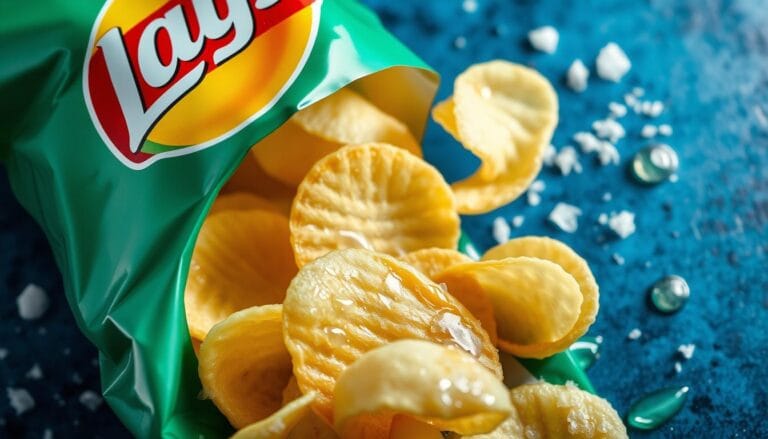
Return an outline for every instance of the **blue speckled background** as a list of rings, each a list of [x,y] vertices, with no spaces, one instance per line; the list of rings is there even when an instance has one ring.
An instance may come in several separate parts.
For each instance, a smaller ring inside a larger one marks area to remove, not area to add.
[[[545,168],[540,177],[546,184],[541,205],[530,208],[523,198],[489,215],[464,218],[464,226],[480,248],[493,245],[489,224],[497,216],[525,215],[525,222],[513,235],[546,234],[567,242],[588,259],[601,286],[601,311],[589,334],[603,336],[602,356],[589,373],[597,389],[624,415],[633,400],[656,387],[691,385],[690,397],[683,411],[663,428],[651,433],[633,432],[636,437],[768,437],[768,283],[768,63],[768,5],[763,1],[611,1],[570,3],[553,1],[520,2],[477,0],[477,12],[465,13],[460,0],[399,2],[366,0],[381,16],[386,26],[444,75],[439,98],[449,94],[454,77],[471,63],[500,57],[536,67],[556,85],[560,101],[560,121],[553,143],[559,148],[569,143],[574,132],[588,130],[594,120],[607,116],[607,105],[637,86],[646,89],[645,99],[662,100],[667,107],[659,119],[649,120],[632,113],[620,120],[628,134],[618,145],[622,165],[600,167],[591,156],[581,156],[584,173],[563,177],[555,170]],[[94,350],[77,331],[64,300],[61,282],[43,235],[12,198],[4,173],[0,170],[0,347],[11,351],[0,367],[0,437],[41,437],[47,427],[58,437],[122,437],[128,435],[105,405],[93,413],[76,401],[82,390],[99,388]],[[650,142],[638,134],[644,123],[671,123],[675,134],[665,140],[680,153],[680,181],[653,187],[638,186],[627,175],[627,164],[633,153]],[[432,122],[426,134],[425,156],[453,180],[468,174],[477,162]],[[688,306],[673,316],[660,315],[650,308],[646,290],[659,276],[674,272],[688,279],[692,292]],[[632,59],[633,69],[618,85],[602,81],[594,76],[594,59],[601,46],[615,40]],[[15,298],[29,281],[47,288],[53,304],[41,321],[25,322],[18,317]],[[637,233],[620,241],[596,222],[600,213],[626,209],[636,212]],[[546,216],[558,200],[577,205],[583,210],[577,233],[565,234],[546,222]],[[528,29],[549,24],[560,30],[560,44],[554,56],[532,51],[525,38]],[[587,91],[578,95],[564,87],[563,74],[574,58],[581,58],[593,72]],[[34,410],[16,418],[2,390],[9,385],[28,388],[38,404]],[[683,343],[696,343],[694,358],[684,362],[675,351]],[[39,382],[23,376],[37,362],[46,376]],[[629,341],[626,334],[635,327],[644,332],[640,340]],[[627,259],[622,267],[611,260],[615,252]],[[466,48],[455,49],[454,39],[466,37]],[[682,373],[674,373],[674,361],[682,361]],[[613,195],[611,202],[601,200],[605,191]]]

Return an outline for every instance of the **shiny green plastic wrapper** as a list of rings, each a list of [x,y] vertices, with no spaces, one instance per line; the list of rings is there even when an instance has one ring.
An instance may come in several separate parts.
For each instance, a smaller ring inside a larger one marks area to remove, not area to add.
[[[67,298],[80,328],[99,349],[103,392],[108,404],[136,437],[220,438],[233,432],[211,403],[199,397],[201,386],[185,319],[183,293],[191,254],[199,228],[215,196],[255,143],[282,124],[291,114],[348,85],[386,112],[403,121],[420,139],[438,81],[436,74],[383,28],[373,13],[351,0],[44,0],[1,5],[0,27],[0,158],[6,167],[14,193],[45,231],[63,277]],[[564,356],[554,364],[556,380],[565,377],[590,388],[582,371]],[[549,377],[548,368],[525,364],[534,375]]]

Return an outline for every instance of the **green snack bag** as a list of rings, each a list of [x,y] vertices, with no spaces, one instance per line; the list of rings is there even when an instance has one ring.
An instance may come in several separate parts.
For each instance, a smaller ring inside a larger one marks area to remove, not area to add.
[[[184,313],[184,286],[197,233],[214,198],[253,146],[296,112],[348,85],[385,112],[404,122],[416,138],[420,139],[438,82],[437,75],[384,29],[372,13],[352,0],[108,0],[104,3],[67,0],[46,0],[5,7],[0,27],[0,96],[0,155],[18,199],[44,229],[63,277],[67,298],[80,328],[99,349],[104,398],[132,433],[140,437],[221,437],[233,431],[211,403],[198,397],[201,389]],[[571,362],[559,360],[558,379],[570,377],[589,389],[587,378]],[[547,377],[549,369],[534,362],[526,365],[533,374]]]

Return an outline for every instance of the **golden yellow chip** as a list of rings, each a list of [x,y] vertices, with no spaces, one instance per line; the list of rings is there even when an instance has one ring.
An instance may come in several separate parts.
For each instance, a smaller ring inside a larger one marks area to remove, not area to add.
[[[460,213],[474,214],[487,212],[510,202],[523,193],[541,169],[542,155],[550,140],[558,119],[558,108],[557,97],[550,83],[536,71],[523,66],[503,61],[491,61],[470,67],[456,79],[453,96],[436,107],[433,112],[433,118],[458,140],[462,145],[480,158],[482,162],[480,168],[471,176],[452,185]]]
[[[606,400],[572,386],[555,385],[544,383],[522,385],[510,391],[512,402],[516,408],[520,423],[526,437],[534,437],[544,439],[567,438],[609,438],[614,439],[627,438],[627,431],[618,414]]]
[[[599,288],[591,271],[586,261],[564,243],[550,238],[532,236],[513,239],[490,249],[483,256],[482,260],[492,260],[513,257],[528,256],[546,260],[556,263],[574,278],[578,284],[582,297],[582,301],[578,319],[571,330],[557,345],[558,351],[566,348],[579,338],[584,335],[595,320],[599,307]]]
[[[397,256],[416,250],[429,247],[456,248],[459,236],[459,218],[455,208],[455,202],[449,187],[435,168],[405,150],[384,144],[365,144],[344,147],[316,163],[299,186],[290,217],[291,243],[295,252],[297,265],[301,266],[333,250],[344,248],[363,248]]]
[[[449,292],[459,297],[486,294],[492,303],[497,327],[499,348],[520,357],[542,358],[559,352],[562,338],[567,335],[578,319],[582,300],[578,284],[575,279],[558,265],[543,259],[524,257],[518,257],[461,264],[453,266],[439,275],[438,280],[446,284]]]
[[[316,393],[308,393],[292,401],[285,405],[276,412],[267,418],[250,425],[238,431],[231,439],[284,439],[301,420],[311,412],[311,403],[316,398]]]
[[[414,267],[431,279],[435,281],[435,276],[451,266],[472,261],[472,259],[462,253],[452,249],[431,247],[408,253],[399,259]]]
[[[221,195],[225,194],[241,192],[246,192],[255,194],[275,205],[280,211],[287,216],[290,210],[290,206],[295,195],[295,188],[286,185],[269,176],[258,163],[253,153],[248,153],[243,159],[240,165],[221,190]]]
[[[284,333],[286,345],[294,362],[294,374],[302,391],[318,391],[319,396],[314,405],[316,411],[330,421],[332,417],[333,389],[341,372],[364,353],[379,346],[401,339],[420,339],[458,346],[475,355],[480,363],[501,377],[498,353],[478,321],[453,297],[445,293],[439,286],[411,267],[389,256],[359,249],[347,249],[333,252],[303,267],[291,283],[284,304]]]
[[[341,147],[342,143],[332,142],[311,134],[302,129],[293,119],[289,119],[286,123],[254,146],[251,150],[258,162],[270,176],[290,186],[297,186],[315,162]]]
[[[291,359],[284,345],[282,331],[282,305],[266,305],[259,307],[254,307],[237,312],[212,328],[200,347],[199,373],[205,396],[211,399],[234,427],[241,428],[268,417],[280,409],[282,400],[282,392],[291,377]]]
[[[203,340],[211,327],[234,312],[251,306],[282,302],[287,287],[297,270],[289,243],[288,223],[284,216],[267,211],[253,210],[243,211],[225,210],[207,218],[201,228],[190,263],[189,274],[185,291],[185,306],[190,335]]]
[[[339,439],[338,435],[326,421],[313,412],[310,412],[295,425],[288,435],[286,439]]]
[[[535,436],[526,436],[522,425],[517,414],[516,410],[513,410],[507,419],[504,420],[496,429],[491,432],[483,434],[468,436],[450,435],[449,439],[459,439],[463,437],[465,439],[527,439],[530,437],[537,437]]]
[[[314,104],[294,114],[291,120],[309,133],[331,142],[341,144],[355,144],[373,142],[387,143],[407,150],[417,156],[421,156],[421,148],[405,124],[380,110],[365,98],[348,88],[344,88]]]
[[[334,421],[337,431],[342,431],[342,437],[363,437],[358,434],[349,435],[349,428],[357,427],[356,419],[361,419],[360,425],[373,418],[390,418],[395,414],[406,414],[441,429],[464,434],[477,434],[491,432],[514,410],[510,403],[508,391],[501,380],[469,354],[453,346],[445,346],[422,340],[401,340],[370,350],[340,373],[334,391]]]
[[[195,356],[199,358],[200,348],[202,341],[196,338],[191,338],[192,347],[195,354]]]
[[[268,200],[248,192],[233,192],[220,195],[214,201],[209,211],[209,215],[228,210],[263,210],[272,212],[282,214],[281,209]]]
[[[405,415],[396,415],[393,419],[388,438],[391,439],[443,439],[444,437],[438,428],[417,420]]]

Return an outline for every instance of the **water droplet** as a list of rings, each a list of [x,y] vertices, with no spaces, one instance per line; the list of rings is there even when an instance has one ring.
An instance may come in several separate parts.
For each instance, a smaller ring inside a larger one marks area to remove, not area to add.
[[[581,339],[575,342],[570,346],[569,350],[576,364],[583,370],[587,370],[596,362],[600,355],[599,353],[600,345],[594,337],[582,337]]]
[[[324,327],[323,331],[326,335],[331,343],[335,345],[341,345],[348,344],[349,340],[346,333],[343,329],[336,327]]]
[[[344,306],[349,306],[353,305],[354,301],[350,299],[338,298],[334,299],[339,303]]]
[[[403,284],[402,286],[402,281],[395,273],[389,272],[386,276],[384,280],[385,285],[389,291],[395,292],[397,296],[405,295]]]
[[[682,387],[670,387],[653,392],[643,397],[634,403],[629,410],[628,417],[628,424],[636,429],[647,430],[655,429],[675,415],[683,406],[689,391],[688,385]]]
[[[377,295],[379,299],[382,303],[387,309],[391,309],[392,305],[392,299],[385,295],[386,294],[378,293]]]
[[[662,278],[653,285],[650,291],[651,300],[657,310],[666,313],[671,313],[677,311],[683,307],[688,300],[690,295],[690,290],[688,284],[682,277],[675,275],[670,275]]]
[[[461,321],[461,317],[449,311],[443,310],[438,313],[433,319],[431,326],[431,330],[437,333],[449,334],[451,344],[454,344],[472,355],[476,357],[480,354],[480,339]]]
[[[448,378],[444,378],[439,381],[439,388],[441,391],[445,391],[451,388],[452,384],[451,380],[447,379]]]
[[[341,238],[345,238],[340,240],[349,247],[354,248],[359,248],[368,250],[375,251],[375,249],[365,236],[358,232],[346,230],[340,230],[338,233]]]
[[[633,174],[637,180],[643,183],[652,184],[659,183],[668,179],[677,171],[679,164],[677,153],[669,145],[663,144],[655,144],[646,147],[637,152],[632,161],[632,168]]]

